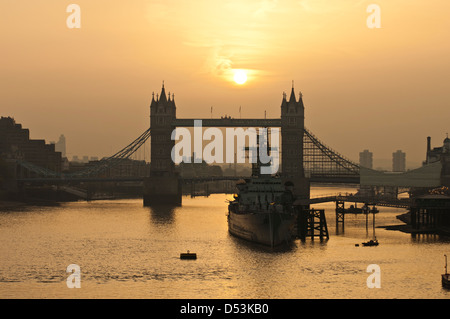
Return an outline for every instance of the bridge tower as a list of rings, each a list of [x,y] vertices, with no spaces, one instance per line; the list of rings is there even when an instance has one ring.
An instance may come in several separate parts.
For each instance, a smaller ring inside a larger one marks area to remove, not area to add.
[[[163,83],[160,95],[155,97],[153,93],[153,95],[150,107],[151,148],[151,158],[150,177],[145,179],[144,184],[144,206],[158,205],[162,204],[181,205],[181,197],[182,195],[180,178],[175,170],[175,165],[171,157],[171,152],[176,142],[170,138],[174,128],[173,124],[176,118],[176,107],[174,99],[174,95],[166,95],[165,88]]]
[[[292,86],[291,94],[288,101],[287,98],[286,93],[283,93],[283,98],[281,106],[281,164],[282,176],[285,181],[291,181],[294,185],[294,195],[299,198],[309,198],[309,180],[305,176],[303,164],[303,150],[304,128],[304,107],[302,95],[300,92],[298,102],[295,95],[294,86]]]

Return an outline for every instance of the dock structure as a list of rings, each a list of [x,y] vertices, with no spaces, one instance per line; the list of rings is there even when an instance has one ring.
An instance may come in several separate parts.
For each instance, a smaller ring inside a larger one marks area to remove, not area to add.
[[[294,202],[294,206],[300,209],[304,209],[312,204],[317,204],[329,202],[335,202],[336,204],[335,214],[336,218],[336,229],[344,228],[346,214],[364,214],[366,218],[366,227],[368,227],[368,218],[369,214],[373,214],[373,218],[375,221],[375,214],[379,212],[375,206],[402,208],[408,209],[411,205],[411,200],[407,199],[387,198],[379,198],[360,196],[349,194],[342,195],[341,193],[336,195],[322,195],[318,197],[303,199],[299,199]],[[346,203],[353,203],[347,209],[346,207]],[[358,207],[358,204],[363,204],[362,207]],[[372,208],[368,207],[372,205]]]
[[[417,198],[412,206],[411,205],[410,213],[412,232],[417,233],[425,233],[449,235],[450,233],[450,197],[443,195],[425,195]]]
[[[335,209],[336,217],[336,229],[338,229],[340,224],[341,224],[343,228],[345,224],[345,202],[343,201],[336,201],[336,211]]]
[[[341,201],[336,201],[336,228],[338,228],[341,224],[343,228],[344,227],[345,221],[345,215],[348,214],[353,214],[355,215],[360,214],[364,214],[366,219],[366,229],[368,226],[368,218],[369,214],[372,214],[373,218],[373,220],[375,220],[375,216],[379,211],[374,205],[371,209],[366,203],[361,207],[357,207],[357,203],[354,204],[356,205],[350,205],[350,207],[349,208],[345,208],[345,201],[339,200]]]
[[[299,199],[294,202],[294,206],[301,205],[307,205],[323,203],[330,202],[346,202],[367,204],[369,206],[379,206],[399,208],[404,208],[406,209],[410,207],[413,202],[409,199],[402,199],[382,197],[378,197],[362,196],[351,194],[337,194],[333,195],[322,195],[317,197],[305,199]]]
[[[319,237],[321,241],[325,239],[329,239],[328,229],[324,210],[297,208],[297,226],[298,236],[303,242],[309,236],[313,241],[315,237]]]

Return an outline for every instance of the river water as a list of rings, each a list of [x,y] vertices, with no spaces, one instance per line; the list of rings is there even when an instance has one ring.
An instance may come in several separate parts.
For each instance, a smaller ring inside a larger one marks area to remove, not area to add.
[[[444,269],[444,254],[450,255],[450,241],[431,235],[414,238],[409,234],[376,227],[375,233],[380,245],[376,247],[355,247],[373,236],[372,218],[367,229],[364,216],[347,215],[344,230],[335,228],[334,203],[315,205],[314,208],[325,209],[330,237],[327,241],[313,240],[295,241],[293,245],[275,251],[257,246],[233,237],[228,233],[226,220],[227,202],[231,195],[218,194],[207,197],[183,197],[183,207],[151,209],[142,205],[142,200],[134,199],[65,203],[58,207],[31,207],[0,212],[0,298],[85,298],[216,299],[276,299],[395,298],[450,299],[450,291],[442,288],[440,280]],[[381,207],[376,219],[376,226],[402,224],[395,218],[405,210]],[[80,267],[80,288],[68,289],[66,268],[74,263]],[[312,187],[311,195],[355,192],[354,188]],[[369,288],[367,282],[369,276],[368,265],[379,265],[379,288]],[[197,260],[179,260],[179,254],[188,250],[197,253]]]

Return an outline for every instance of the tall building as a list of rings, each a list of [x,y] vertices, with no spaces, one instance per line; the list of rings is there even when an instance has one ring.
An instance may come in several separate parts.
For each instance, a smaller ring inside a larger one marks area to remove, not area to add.
[[[400,150],[397,150],[397,151],[393,153],[393,172],[405,172],[406,170],[406,154]]]
[[[373,153],[368,150],[364,150],[364,151],[359,153],[359,162],[360,166],[371,169],[373,169]]]
[[[61,135],[59,138],[58,143],[57,141],[55,145],[55,149],[57,152],[61,152],[61,155],[63,158],[66,157],[66,140],[64,135]]]

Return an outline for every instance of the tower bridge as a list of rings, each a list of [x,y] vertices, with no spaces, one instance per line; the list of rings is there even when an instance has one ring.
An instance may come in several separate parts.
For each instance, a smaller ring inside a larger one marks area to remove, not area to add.
[[[281,103],[281,117],[274,119],[235,119],[227,117],[219,119],[201,119],[202,127],[281,127],[281,169],[280,176],[285,182],[290,181],[294,186],[294,195],[298,198],[309,198],[309,180],[318,177],[318,181],[327,182],[327,176],[334,180],[358,182],[359,176],[359,166],[328,148],[311,133],[305,129],[304,120],[304,104],[301,92],[297,98],[293,86],[289,98],[284,92]],[[153,95],[150,107],[151,153],[151,163],[150,176],[144,181],[144,205],[170,203],[181,204],[181,182],[171,156],[171,152],[175,145],[175,141],[170,138],[175,127],[194,127],[196,119],[177,119],[176,114],[176,106],[173,94],[167,97],[163,83],[162,91],[158,96]],[[308,169],[307,175],[304,168]]]
[[[188,183],[205,182],[205,176],[198,178],[182,178],[178,173],[171,155],[176,142],[172,138],[173,129],[180,127],[195,127],[196,121],[201,120],[202,127],[232,128],[281,128],[281,170],[277,173],[285,182],[289,181],[293,183],[295,196],[300,200],[309,199],[309,186],[311,182],[323,183],[359,184],[363,187],[438,187],[445,184],[442,180],[450,180],[448,172],[447,157],[442,157],[445,161],[429,163],[418,169],[401,174],[387,174],[363,168],[326,145],[309,130],[305,127],[303,98],[301,93],[297,97],[293,87],[289,98],[283,93],[280,108],[281,118],[259,119],[236,119],[231,117],[203,119],[177,118],[174,95],[166,95],[163,83],[161,94],[153,95],[150,107],[150,127],[132,142],[116,153],[80,171],[69,173],[56,172],[20,158],[14,160],[18,166],[16,180],[20,183],[45,183],[53,185],[61,185],[65,183],[109,181],[138,181],[144,183],[144,205],[162,204],[166,203],[180,205],[182,197],[182,185]],[[145,144],[149,137],[151,142],[151,162],[149,176],[137,176],[106,177],[104,173],[115,166],[121,164]],[[207,177],[208,180],[235,180],[237,176]]]
[[[304,113],[305,109],[302,93],[296,95],[293,86],[289,98],[284,92],[280,104],[280,118],[258,119],[247,118],[243,119],[236,119],[231,117],[198,119],[188,118],[177,118],[174,95],[167,95],[163,84],[160,94],[153,94],[150,106],[150,127],[131,143],[113,155],[103,159],[83,170],[71,173],[56,172],[22,160],[17,161],[22,169],[31,173],[24,176],[18,176],[18,181],[30,183],[34,181],[39,182],[69,183],[73,181],[82,181],[115,180],[110,178],[102,177],[102,173],[127,159],[139,149],[150,137],[151,145],[151,161],[149,177],[131,177],[144,182],[144,204],[148,205],[168,203],[173,204],[181,204],[181,198],[183,178],[178,175],[176,166],[172,159],[171,154],[175,141],[171,138],[173,130],[178,127],[194,127],[196,120],[202,120],[202,127],[209,127],[226,128],[230,127],[255,128],[280,128],[281,142],[281,169],[278,173],[283,180],[292,182],[295,186],[295,195],[301,199],[309,198],[309,186],[310,182],[321,183],[337,183],[360,184],[360,166],[326,145],[309,130],[305,126]],[[236,178],[223,176],[220,180]],[[191,178],[189,182],[195,182],[195,178]]]
[[[183,180],[178,174],[171,155],[175,142],[171,137],[173,130],[178,127],[194,127],[196,119],[182,118],[177,118],[174,95],[167,95],[163,84],[160,94],[153,94],[150,106],[150,127],[135,140],[112,156],[102,159],[98,163],[78,172],[68,173],[55,172],[24,160],[16,160],[23,171],[30,172],[22,176],[17,176],[17,181],[25,183],[41,183],[45,182],[59,184],[81,181],[85,182],[102,180],[107,181],[126,180],[122,177],[117,179],[102,177],[102,173],[127,159],[133,154],[150,138],[151,144],[151,163],[149,177],[129,177],[135,181],[144,181],[144,205],[162,204],[166,203],[175,204],[181,204],[182,185]],[[304,126],[304,106],[302,93],[296,96],[293,86],[289,98],[283,93],[280,108],[281,118],[259,119],[237,119],[228,117],[222,118],[201,119],[202,127],[233,128],[269,128],[276,127],[281,129],[281,171],[278,173],[284,181],[291,181],[295,186],[294,191],[297,198],[309,198],[309,182],[328,183],[348,183],[355,184],[359,183],[359,166],[330,148],[323,143]],[[221,180],[236,178],[223,176]],[[189,182],[195,182],[195,178],[191,178]]]

